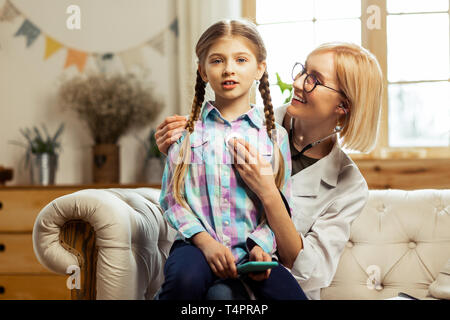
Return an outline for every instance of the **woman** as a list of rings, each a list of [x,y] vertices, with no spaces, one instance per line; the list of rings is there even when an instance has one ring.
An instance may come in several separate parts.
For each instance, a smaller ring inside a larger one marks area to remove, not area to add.
[[[268,165],[254,148],[237,138],[234,145],[236,156],[258,158],[255,162],[234,165],[244,181],[255,193],[264,207],[267,220],[275,236],[281,263],[290,270],[309,299],[320,299],[320,289],[329,286],[335,274],[340,257],[349,238],[351,224],[365,206],[368,196],[367,184],[357,167],[341,147],[366,153],[374,147],[378,130],[381,107],[382,87],[382,74],[376,58],[369,52],[360,46],[344,43],[330,43],[319,46],[308,55],[305,65],[297,63],[293,70],[293,86],[294,94],[291,103],[274,110],[276,122],[280,123],[289,133],[292,162],[292,173],[291,178],[293,198],[292,218],[289,213],[271,175],[263,175],[260,170]],[[178,139],[187,120],[183,117],[176,116],[167,118],[158,128],[156,136],[159,149],[166,154],[169,145]],[[341,141],[337,140],[337,131]]]

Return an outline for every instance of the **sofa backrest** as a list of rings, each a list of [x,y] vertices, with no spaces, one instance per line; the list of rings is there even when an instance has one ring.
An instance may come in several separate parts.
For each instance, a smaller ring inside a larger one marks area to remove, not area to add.
[[[421,299],[430,297],[428,293],[428,288],[450,257],[450,190],[416,190],[412,191],[396,190],[371,190],[368,202],[361,214],[352,224],[350,239],[342,255],[334,278],[330,286],[321,290],[321,299],[384,299],[396,296],[400,291]]]

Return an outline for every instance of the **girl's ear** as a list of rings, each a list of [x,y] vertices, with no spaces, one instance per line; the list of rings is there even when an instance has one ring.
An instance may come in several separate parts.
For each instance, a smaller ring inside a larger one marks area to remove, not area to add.
[[[203,69],[199,63],[198,68],[198,70],[201,76],[203,81],[206,82],[208,82],[207,76],[205,70],[204,72],[204,67]]]
[[[262,62],[258,64],[257,73],[257,79],[254,80],[259,80],[261,79],[263,75],[266,70],[266,61],[262,61]]]

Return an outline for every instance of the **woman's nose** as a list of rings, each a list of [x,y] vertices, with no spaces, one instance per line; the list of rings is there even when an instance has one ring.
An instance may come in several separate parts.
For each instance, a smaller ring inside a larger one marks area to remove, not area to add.
[[[293,85],[293,88],[297,90],[303,90],[304,82],[306,75],[307,74],[303,74],[295,79],[292,85]]]

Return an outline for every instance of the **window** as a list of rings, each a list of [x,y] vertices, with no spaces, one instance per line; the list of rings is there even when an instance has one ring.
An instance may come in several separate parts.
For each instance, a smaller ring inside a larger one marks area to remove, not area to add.
[[[387,0],[387,71],[389,106],[389,145],[393,147],[421,147],[425,146],[440,147],[448,147],[450,143],[450,105],[449,60],[449,0],[419,1]]]
[[[450,158],[450,105],[449,0],[286,0],[243,0],[243,15],[254,19],[266,43],[268,54],[267,62],[273,102],[274,106],[283,104],[288,94],[283,95],[275,84],[277,80],[275,72],[279,73],[282,81],[291,83],[290,70],[295,61],[304,62],[308,52],[321,43],[334,40],[354,42],[367,48],[377,56],[385,78],[386,89],[383,99],[383,113],[377,147],[370,155],[354,155],[363,158],[419,157],[438,158]],[[378,10],[379,27],[369,29],[367,22],[372,13],[370,6]],[[260,97],[256,94],[256,103],[262,103]]]

